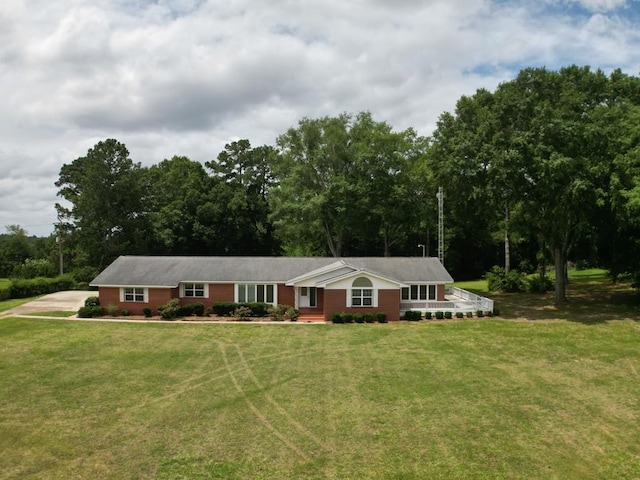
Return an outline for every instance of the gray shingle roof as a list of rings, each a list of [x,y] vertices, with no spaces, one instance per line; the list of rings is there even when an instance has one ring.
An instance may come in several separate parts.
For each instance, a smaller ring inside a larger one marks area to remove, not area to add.
[[[448,283],[454,280],[435,257],[345,257],[341,258],[327,257],[258,257],[200,256],[196,257],[182,256],[120,256],[91,282],[91,286],[154,286],[175,287],[184,281],[220,283],[249,282],[281,283],[341,260],[350,266],[405,283],[416,283],[425,282]]]

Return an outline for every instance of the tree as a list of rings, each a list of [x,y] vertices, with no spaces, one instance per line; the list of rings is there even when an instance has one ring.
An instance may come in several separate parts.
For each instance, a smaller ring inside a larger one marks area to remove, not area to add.
[[[84,257],[83,263],[102,269],[118,256],[124,254],[143,254],[148,252],[147,237],[144,232],[148,230],[146,206],[146,191],[142,170],[139,163],[134,163],[129,157],[129,153],[125,146],[112,138],[98,143],[85,154],[87,155],[61,167],[59,180],[55,183],[59,190],[58,195],[70,203],[71,208],[56,203],[60,218],[67,224],[76,240],[79,251],[76,255],[76,261]]]
[[[147,208],[149,209],[149,221],[151,229],[151,235],[154,240],[151,249],[151,253],[179,255],[190,254],[195,255],[209,253],[210,241],[201,235],[197,228],[198,220],[197,212],[211,185],[211,181],[202,164],[191,160],[186,157],[175,156],[169,160],[164,160],[158,164],[150,167],[146,173],[148,188]]]
[[[455,115],[443,114],[434,135],[430,158],[438,181],[447,183],[463,194],[450,203],[455,223],[467,229],[471,221],[485,224],[472,229],[473,233],[493,231],[504,221],[505,255],[509,242],[510,232],[516,231],[519,237],[534,239],[551,253],[556,271],[555,302],[565,302],[566,265],[577,247],[589,240],[593,250],[602,218],[612,219],[607,206],[610,202],[609,181],[616,156],[624,163],[619,142],[620,106],[640,101],[640,87],[617,70],[608,78],[600,71],[592,71],[587,67],[570,66],[555,72],[540,68],[525,69],[513,80],[500,85],[494,94],[481,89],[472,97],[462,97],[456,107]]]
[[[275,238],[273,226],[269,217],[270,211],[268,195],[275,182],[272,170],[273,165],[277,160],[277,151],[271,146],[260,146],[252,149],[249,140],[243,139],[226,145],[224,150],[219,154],[216,160],[209,161],[205,164],[213,173],[213,187],[209,192],[208,205],[200,210],[202,217],[219,218],[213,223],[222,223],[224,227],[225,244],[219,246],[224,248],[224,253],[231,254],[271,255],[280,253],[279,243]],[[215,205],[225,206],[221,212]]]
[[[27,237],[27,231],[19,225],[9,225],[5,227],[7,234],[0,245],[0,277],[8,277],[12,275],[16,269],[32,256],[32,250]]]
[[[524,69],[515,80],[499,87],[496,94],[501,111],[501,125],[508,134],[509,151],[514,152],[512,164],[506,165],[508,176],[519,179],[519,194],[527,221],[549,250],[553,258],[556,273],[555,290],[555,303],[563,303],[566,299],[566,265],[572,250],[580,239],[590,232],[601,192],[598,188],[601,162],[608,160],[592,152],[586,139],[594,110],[606,99],[607,77],[600,71],[593,72],[587,67],[570,66],[554,72],[543,69]]]
[[[348,114],[317,119],[302,119],[299,124],[277,139],[281,154],[276,172],[279,182],[272,195],[273,218],[279,235],[289,253],[312,255],[325,254],[340,256],[346,254],[372,254],[373,251],[390,255],[393,245],[399,245],[416,230],[421,212],[415,208],[417,187],[416,165],[423,154],[426,142],[410,129],[403,132],[393,132],[389,124],[374,121],[367,111],[354,116]]]

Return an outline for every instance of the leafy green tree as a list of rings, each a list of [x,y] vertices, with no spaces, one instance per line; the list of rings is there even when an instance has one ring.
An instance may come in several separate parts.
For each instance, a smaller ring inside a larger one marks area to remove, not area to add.
[[[175,156],[169,160],[164,160],[158,164],[150,167],[146,173],[148,188],[148,197],[149,220],[153,242],[149,249],[155,254],[194,255],[209,253],[209,241],[198,234],[196,225],[198,221],[197,212],[207,191],[211,185],[210,179],[201,163],[193,161],[186,157]]]
[[[555,299],[558,304],[565,301],[567,261],[586,248],[594,252],[607,222],[612,225],[610,181],[613,169],[629,160],[634,169],[633,153],[627,153],[633,142],[629,140],[625,147],[620,140],[621,123],[627,116],[624,109],[640,100],[640,89],[637,82],[616,71],[607,77],[600,71],[592,71],[587,67],[570,66],[555,72],[540,68],[523,70],[514,80],[500,85],[494,94],[481,89],[472,97],[461,97],[454,114],[444,114],[438,123],[429,157],[437,181],[447,184],[458,192],[457,198],[451,199],[449,205],[455,226],[476,234],[475,249],[490,248],[496,237],[488,234],[504,228],[506,248],[511,231],[518,237],[531,239],[550,252],[556,269]],[[627,171],[618,199],[625,198],[624,190],[632,192],[633,175]],[[454,238],[462,236],[462,231],[453,231]],[[458,242],[454,247],[459,251],[465,251]],[[618,233],[616,238],[619,242],[624,234]],[[618,207],[619,217],[625,209]],[[619,200],[615,205],[629,204]],[[479,226],[472,229],[469,221]],[[631,225],[627,220],[620,225]]]
[[[317,119],[302,119],[297,126],[279,137],[277,142],[281,152],[281,159],[276,170],[279,183],[272,196],[273,219],[287,252],[306,255],[329,254],[335,256],[347,254],[381,254],[390,255],[395,245],[402,253],[405,241],[419,227],[422,210],[414,208],[416,203],[421,204],[417,192],[423,188],[418,182],[417,167],[426,146],[426,141],[416,135],[414,131],[394,132],[388,124],[374,121],[367,111],[354,116],[348,114]]]
[[[0,244],[0,277],[8,277],[13,275],[15,269],[24,263],[27,259],[31,257],[33,253],[27,237],[27,233],[25,229],[18,225],[10,225],[5,227],[7,233]]]
[[[203,231],[207,229],[205,218],[213,219],[212,225],[219,225],[223,228],[218,230],[218,235],[224,243],[218,242],[217,248],[228,254],[271,255],[280,253],[279,243],[275,238],[273,226],[270,219],[269,193],[275,182],[272,169],[277,160],[277,151],[271,146],[260,146],[252,149],[249,140],[244,139],[227,144],[216,160],[209,161],[204,165],[213,172],[213,185],[208,194],[207,200],[199,211]]]
[[[76,257],[76,263],[85,262],[94,267],[103,268],[120,254],[143,254],[148,251],[147,236],[148,227],[146,205],[146,191],[142,170],[139,163],[134,163],[129,157],[129,153],[124,144],[111,138],[97,143],[86,155],[62,166],[59,179],[56,184],[59,189],[58,195],[70,203],[70,208],[56,203],[59,217],[64,221],[75,238],[79,251]]]

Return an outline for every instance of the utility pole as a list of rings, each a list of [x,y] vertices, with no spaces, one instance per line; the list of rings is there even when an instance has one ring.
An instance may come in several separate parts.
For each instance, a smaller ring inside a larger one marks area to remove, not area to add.
[[[443,208],[443,188],[440,186],[436,195],[436,197],[438,200],[438,257],[442,265],[444,266],[444,231]]]
[[[62,223],[60,222],[57,226],[57,230],[56,243],[58,244],[59,254],[59,273],[61,276],[64,274],[63,247],[64,239],[62,229]]]

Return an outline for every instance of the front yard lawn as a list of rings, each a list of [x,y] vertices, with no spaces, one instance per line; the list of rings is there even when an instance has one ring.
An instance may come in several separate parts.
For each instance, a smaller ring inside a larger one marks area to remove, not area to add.
[[[624,479],[640,478],[640,325],[635,317],[623,319],[619,311],[614,318],[602,314],[600,322],[503,320],[491,319],[440,322],[299,326],[109,323],[3,318],[0,328],[0,478],[179,479],[184,478],[412,479],[416,478],[525,479],[539,478]]]

